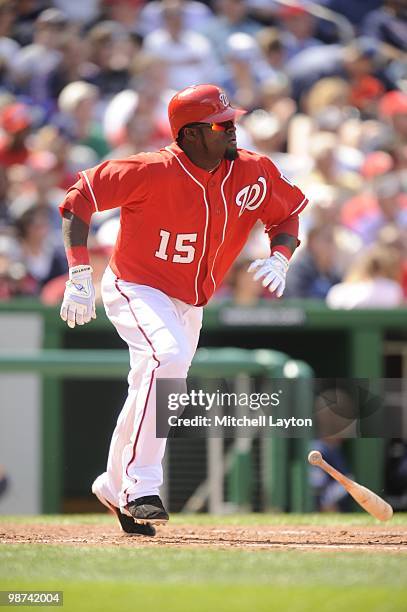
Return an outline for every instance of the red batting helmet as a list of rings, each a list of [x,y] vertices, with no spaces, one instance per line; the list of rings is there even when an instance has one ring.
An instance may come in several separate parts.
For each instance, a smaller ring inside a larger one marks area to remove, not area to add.
[[[187,124],[199,122],[218,123],[236,119],[247,111],[235,108],[231,106],[227,96],[220,87],[210,84],[204,84],[202,85],[190,86],[177,93],[171,100],[168,107],[168,112],[169,120],[173,137],[176,139],[181,128]]]

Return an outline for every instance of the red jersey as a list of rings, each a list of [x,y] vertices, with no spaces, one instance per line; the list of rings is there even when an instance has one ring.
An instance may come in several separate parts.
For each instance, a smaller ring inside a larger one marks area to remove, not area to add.
[[[270,236],[283,232],[295,234],[293,221],[309,202],[302,192],[288,181],[267,157],[241,149],[235,162],[223,160],[217,169],[212,173],[194,165],[180,148],[174,143],[155,153],[141,153],[123,160],[106,161],[94,168],[81,172],[79,181],[70,188],[60,210],[69,210],[89,223],[92,212],[121,207],[120,230],[110,263],[112,270],[120,279],[157,288],[166,294],[192,305],[205,305],[242,249],[252,228],[260,218]]]

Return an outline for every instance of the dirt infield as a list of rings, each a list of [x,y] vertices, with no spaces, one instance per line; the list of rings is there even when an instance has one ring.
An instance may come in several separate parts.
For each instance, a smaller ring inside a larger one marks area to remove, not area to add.
[[[336,527],[332,526],[319,527],[302,525],[237,527],[233,526],[214,527],[190,525],[166,525],[157,529],[157,535],[153,538],[124,535],[112,520],[112,524],[91,525],[87,524],[70,524],[66,525],[50,524],[8,523],[0,524],[0,544],[39,544],[85,546],[104,546],[171,547],[201,547],[222,549],[303,550],[320,550],[387,551],[395,553],[407,553],[407,527],[386,525]]]

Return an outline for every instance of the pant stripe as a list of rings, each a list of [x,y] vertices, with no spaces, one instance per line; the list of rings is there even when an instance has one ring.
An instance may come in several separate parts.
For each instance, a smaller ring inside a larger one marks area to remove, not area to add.
[[[155,375],[155,370],[160,366],[160,362],[157,357],[153,344],[142,327],[133,309],[129,298],[121,289],[118,284],[118,280],[116,277],[115,284],[116,288],[121,295],[125,298],[129,306],[130,311],[136,323],[137,327],[149,345],[152,351],[152,356],[156,363],[155,367],[152,371],[148,390],[143,409],[143,411],[136,436],[133,445],[132,456],[126,467],[126,475],[130,478],[128,471],[129,468],[135,459],[136,455],[136,450],[138,441],[145,416],[148,403]],[[127,491],[128,487],[125,492],[127,505],[129,503]]]

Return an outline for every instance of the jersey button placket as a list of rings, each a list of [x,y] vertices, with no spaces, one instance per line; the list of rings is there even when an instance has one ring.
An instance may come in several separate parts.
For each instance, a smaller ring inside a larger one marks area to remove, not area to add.
[[[215,261],[215,267],[216,265],[215,258],[221,243],[223,231],[224,219],[224,210],[222,204],[220,183],[214,177],[208,181],[208,198],[212,204],[211,208],[213,216],[211,225],[208,255],[207,264],[208,262],[207,274],[204,283],[203,288],[205,295],[210,296],[215,288],[212,277],[215,271],[212,268]]]
[[[214,178],[210,178],[207,185],[208,187],[208,191],[209,191],[211,195],[211,200],[212,198],[212,193],[214,196],[214,201],[216,202],[214,207],[214,211],[215,215],[220,215],[222,211],[218,201],[217,200],[219,186],[218,185],[218,181]]]

